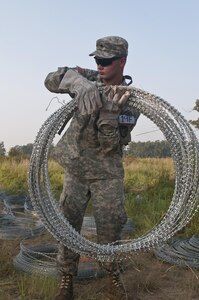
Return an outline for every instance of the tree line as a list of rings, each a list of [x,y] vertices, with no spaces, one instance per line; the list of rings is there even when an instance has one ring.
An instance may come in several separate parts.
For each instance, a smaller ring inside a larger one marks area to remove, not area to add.
[[[128,146],[125,149],[124,153],[128,155],[131,155],[135,157],[155,157],[162,158],[169,157],[171,156],[170,151],[169,145],[167,141],[157,141],[153,142],[149,141],[147,142],[130,142]],[[0,145],[0,157],[3,158],[5,157],[23,159],[29,159],[31,155],[33,148],[33,144],[31,143],[24,145],[21,146],[17,145],[11,148],[10,149],[7,154],[3,142],[1,142]],[[50,154],[54,147],[54,145],[52,145],[50,150],[49,153],[49,157],[51,157],[51,155]]]
[[[170,149],[168,142],[163,140],[164,141],[157,141],[151,142],[153,141],[141,142],[130,142],[128,146],[125,149],[125,154],[134,156],[135,157],[155,157],[162,158],[169,157],[171,156]],[[6,149],[5,151],[4,141],[0,142],[0,158],[8,157],[15,158],[27,158],[29,159],[31,155],[33,147],[33,144],[31,143],[26,144],[21,146],[17,145],[9,149],[8,154],[6,154]],[[199,129],[199,117],[197,120],[193,120],[189,121],[196,129]],[[197,99],[194,106],[193,110],[195,110],[199,113],[199,99]],[[51,145],[51,148],[49,152],[49,156],[50,156],[52,151],[55,145]]]
[[[0,142],[0,157],[3,158],[7,157],[10,158],[14,158],[29,159],[32,153],[33,147],[33,143],[29,143],[25,145],[17,145],[13,147],[11,147],[7,154],[5,149],[4,142]],[[54,145],[52,145],[49,152],[54,148]]]
[[[152,158],[156,157],[157,158],[163,158],[170,157],[171,155],[169,143],[166,141],[158,141],[160,140],[152,142],[153,141],[141,142],[130,142],[127,148],[126,149],[125,153],[134,157],[138,157],[145,158],[149,157]]]

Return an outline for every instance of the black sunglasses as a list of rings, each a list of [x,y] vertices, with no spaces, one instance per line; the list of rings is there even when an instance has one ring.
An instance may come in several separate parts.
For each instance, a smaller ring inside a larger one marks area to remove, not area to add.
[[[103,67],[111,65],[113,61],[117,60],[118,58],[119,60],[119,57],[107,58],[100,58],[94,57],[95,61],[97,65],[101,65]]]

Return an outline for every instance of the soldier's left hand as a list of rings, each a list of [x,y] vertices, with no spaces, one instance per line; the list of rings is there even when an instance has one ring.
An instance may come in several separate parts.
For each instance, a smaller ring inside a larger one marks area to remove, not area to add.
[[[112,102],[120,107],[121,107],[126,103],[128,99],[131,94],[130,90],[125,86],[110,85],[110,86],[105,87],[104,92],[107,98],[107,100]]]

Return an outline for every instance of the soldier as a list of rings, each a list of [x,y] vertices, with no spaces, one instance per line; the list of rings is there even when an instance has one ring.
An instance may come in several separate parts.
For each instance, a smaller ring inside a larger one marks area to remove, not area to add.
[[[132,81],[130,76],[124,76],[123,71],[126,63],[128,52],[128,44],[126,40],[117,36],[109,36],[96,40],[96,50],[89,55],[94,57],[97,67],[97,71],[87,69],[63,67],[48,75],[45,81],[46,88],[55,93],[68,93],[77,100],[77,106],[70,125],[56,146],[54,155],[57,160],[65,169],[65,175],[62,193],[60,199],[60,206],[69,223],[80,233],[83,219],[88,202],[91,198],[96,227],[98,243],[110,243],[121,239],[121,230],[127,219],[124,204],[124,190],[123,183],[124,173],[122,159],[122,150],[131,140],[130,134],[137,121],[139,114],[136,110],[129,106],[127,101],[131,95],[127,87]],[[57,265],[62,277],[59,292],[55,300],[74,299],[73,290],[73,277],[77,274],[79,255],[61,244],[58,245]],[[111,284],[113,285],[111,289],[115,294],[116,299],[127,299],[124,287],[120,279],[120,271],[118,266],[115,262],[103,264],[104,268],[108,271]]]

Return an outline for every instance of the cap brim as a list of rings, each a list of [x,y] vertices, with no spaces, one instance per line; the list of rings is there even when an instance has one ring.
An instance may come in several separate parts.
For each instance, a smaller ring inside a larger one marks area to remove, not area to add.
[[[97,51],[95,51],[91,53],[90,52],[89,56],[95,56],[95,52]]]
[[[89,54],[89,56],[96,56],[97,57],[106,59],[107,58],[111,58],[115,57],[115,55],[111,55],[111,54],[104,51],[101,51],[97,50]]]

